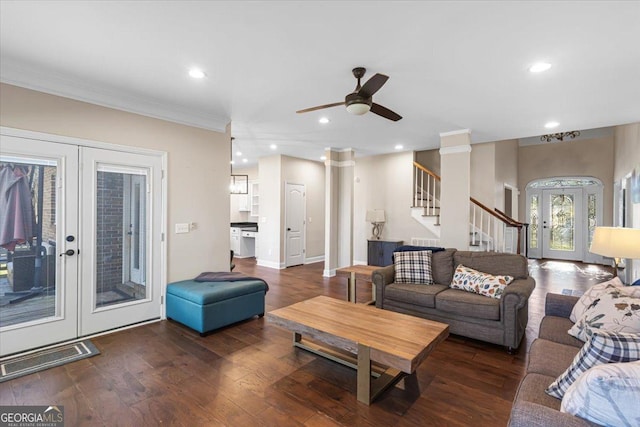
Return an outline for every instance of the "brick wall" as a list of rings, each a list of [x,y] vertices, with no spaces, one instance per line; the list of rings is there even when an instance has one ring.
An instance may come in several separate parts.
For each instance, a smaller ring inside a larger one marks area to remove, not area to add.
[[[97,266],[96,275],[98,292],[107,291],[122,283],[123,271],[123,220],[124,196],[123,175],[119,173],[103,172],[98,172],[97,179],[97,245],[96,256]]]

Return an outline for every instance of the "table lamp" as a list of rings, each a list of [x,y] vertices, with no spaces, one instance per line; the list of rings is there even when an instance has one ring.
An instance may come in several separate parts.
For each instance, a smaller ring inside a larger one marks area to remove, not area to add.
[[[373,210],[368,210],[366,214],[366,221],[371,222],[372,224],[372,233],[373,235],[372,240],[375,239],[379,241],[382,228],[386,220],[385,211],[378,209]]]
[[[627,258],[632,259],[640,259],[640,229],[619,227],[596,227],[593,235],[590,252],[612,258],[614,259],[616,275],[618,275],[618,270],[621,259]]]

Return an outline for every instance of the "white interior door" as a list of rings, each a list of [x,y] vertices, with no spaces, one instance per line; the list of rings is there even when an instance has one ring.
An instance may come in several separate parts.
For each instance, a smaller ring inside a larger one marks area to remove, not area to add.
[[[546,258],[582,261],[584,255],[584,247],[583,243],[585,222],[583,216],[582,189],[550,189],[542,191],[543,195],[542,249],[543,249],[542,257]]]
[[[78,228],[78,151],[76,146],[52,143],[1,134],[0,139],[0,212],[2,227],[7,227],[1,242],[0,261],[6,269],[0,280],[0,356],[77,338],[78,266],[77,246]],[[33,223],[35,218],[36,227],[31,226],[26,235],[16,229],[20,220]],[[19,186],[31,193],[27,199],[15,198]],[[11,235],[16,237],[12,244]]]
[[[160,293],[161,261],[161,161],[161,157],[82,147],[81,151],[82,173],[81,227],[83,231],[81,275],[82,280],[80,330],[81,336],[157,318],[161,315]]]
[[[304,264],[305,254],[305,235],[304,231],[305,221],[305,186],[301,184],[297,184],[285,183],[285,237],[286,267]]]

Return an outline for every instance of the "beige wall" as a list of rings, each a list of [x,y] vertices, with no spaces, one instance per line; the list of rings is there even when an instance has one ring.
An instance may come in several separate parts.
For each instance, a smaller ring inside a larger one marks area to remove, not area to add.
[[[168,152],[168,224],[167,253],[169,282],[191,278],[204,271],[229,269],[229,198],[228,187],[229,165],[228,159],[230,135],[187,126],[8,85],[2,84],[0,88],[0,125],[8,127]],[[185,234],[173,234],[173,225],[180,222],[194,222],[198,224],[197,229]]]
[[[260,186],[260,215],[258,223],[259,229],[258,253],[257,254],[258,264],[274,268],[280,268],[280,258],[281,208],[282,186],[280,178],[282,156],[277,155],[260,158],[258,167]]]
[[[613,137],[604,137],[589,139],[518,147],[518,182],[523,195],[528,183],[539,178],[576,176],[592,176],[600,179],[604,183],[603,198],[603,225],[612,225],[614,153],[614,144]],[[520,197],[519,211],[524,217],[525,207],[525,197]]]
[[[495,207],[496,170],[496,142],[485,143],[472,145],[472,150],[470,154],[471,167],[470,182],[470,195],[488,207],[491,208]]]
[[[365,221],[367,209],[385,209],[387,221],[383,227],[382,238],[388,240],[402,240],[409,245],[412,237],[423,237],[429,233],[423,227],[411,217],[411,209],[413,190],[413,153],[405,152],[368,157],[357,158],[354,171],[355,178],[354,193],[354,263],[367,263],[367,241],[371,236],[371,224]]]
[[[623,178],[640,166],[640,122],[616,127],[614,134],[615,147],[614,166],[614,182]]]
[[[259,218],[250,216],[250,213],[245,211],[239,211],[240,199],[242,197],[248,197],[241,195],[236,195],[230,194],[230,222],[257,222]],[[248,175],[249,181],[258,180],[258,170],[257,166],[250,168],[233,168],[233,173],[236,174]]]
[[[318,257],[322,257],[324,253],[325,193],[325,168],[324,163],[285,156],[282,156],[282,162],[281,164],[283,189],[285,183],[300,184],[305,184],[306,200],[306,224],[305,247],[306,251],[305,256],[306,259]],[[283,213],[285,210],[285,200],[284,196],[281,204]],[[282,243],[282,260],[285,261],[284,246]],[[283,222],[281,236],[284,241],[285,236]],[[284,222],[284,214],[282,219]]]
[[[504,211],[505,202],[504,197],[504,193],[505,183],[513,188],[513,207],[512,218],[523,221],[523,218],[519,218],[518,201],[518,156],[519,148],[517,140],[505,140],[496,142],[495,149],[495,207]]]
[[[439,149],[434,149],[430,150],[419,151],[415,152],[415,161],[420,164],[424,166],[439,176],[441,172],[440,161],[440,156]]]

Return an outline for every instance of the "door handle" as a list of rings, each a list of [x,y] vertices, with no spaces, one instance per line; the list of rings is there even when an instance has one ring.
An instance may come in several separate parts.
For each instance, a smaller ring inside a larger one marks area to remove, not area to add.
[[[60,254],[61,258],[64,255],[68,256],[72,256],[76,253],[73,249],[69,249],[63,253]]]
[[[287,228],[287,231],[291,231],[291,228]]]

